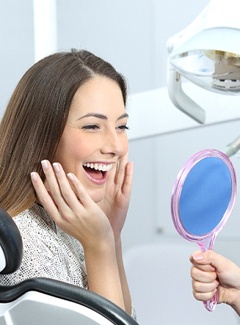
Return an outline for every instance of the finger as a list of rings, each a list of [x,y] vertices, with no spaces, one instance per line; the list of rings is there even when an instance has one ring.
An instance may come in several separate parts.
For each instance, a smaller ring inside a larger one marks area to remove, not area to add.
[[[200,269],[197,267],[192,267],[191,271],[191,275],[192,279],[205,283],[209,283],[215,281],[217,279],[217,275],[216,272],[205,270]]]
[[[75,190],[75,192],[79,200],[84,207],[88,207],[89,205],[93,203],[93,202],[90,196],[84,187],[75,175],[71,173],[68,173],[67,176]]]
[[[195,251],[190,257],[190,259],[191,263],[199,269],[203,271],[215,271],[215,269],[211,264],[211,260],[210,262],[209,257],[204,257],[209,253],[205,254],[204,252],[200,251]]]
[[[59,209],[63,211],[66,207],[66,205],[72,209],[74,210],[79,209],[80,199],[79,195],[76,194],[71,186],[67,177],[60,163],[53,163],[53,166],[60,191],[61,195],[60,194],[61,199],[59,201]]]
[[[68,203],[73,204],[72,201],[70,203],[70,198],[77,201],[76,197],[66,177],[64,172],[59,164],[54,164],[54,170],[49,161],[45,160],[41,162],[46,179],[46,184],[44,184],[48,193],[48,197],[44,196],[42,199],[43,201],[46,197],[46,201],[42,204],[46,210],[52,218],[60,227],[64,221],[68,221],[74,219],[74,214],[72,208]],[[64,192],[65,197],[63,196],[62,191]],[[50,196],[52,200],[49,199]],[[69,201],[67,203],[66,199]],[[60,180],[61,186],[59,183]]]
[[[124,195],[129,196],[130,196],[131,191],[132,189],[133,171],[133,162],[128,162],[125,168],[125,177],[123,182],[122,191]]]
[[[224,257],[218,254],[211,250],[207,250],[209,251],[203,252],[198,251],[191,255],[190,260],[194,266],[200,267],[200,265],[209,265],[209,269],[216,270],[220,273],[226,271],[226,265],[229,265],[229,261]]]
[[[193,295],[195,298],[196,299],[200,301],[207,301],[211,299],[212,299],[215,294],[217,290],[218,289],[214,289],[214,290],[207,292],[198,292],[194,290],[193,291]]]
[[[56,177],[52,167],[49,161],[47,160],[42,160],[41,163],[43,171],[45,175],[45,182],[46,187],[52,194],[55,193],[55,197],[56,196],[61,194],[60,191]]]
[[[121,188],[122,193],[126,195],[130,195],[132,187],[133,171],[133,162],[128,162],[128,154],[126,154],[121,160],[120,158],[119,164],[116,175],[115,182],[115,183],[119,185],[119,188]]]
[[[193,264],[192,262],[193,266],[202,271],[207,272],[215,272],[216,270],[212,265],[208,264],[198,264],[193,262]]]
[[[115,182],[116,184],[120,184],[120,186],[123,182],[125,174],[125,168],[127,164],[128,160],[128,156],[127,154],[119,160],[117,165],[116,167]]]
[[[31,175],[31,179],[39,201],[49,214],[50,215],[56,215],[58,214],[58,210],[52,198],[49,194],[38,173],[34,172],[32,172]]]
[[[211,293],[215,292],[219,284],[218,281],[214,281],[209,283],[205,283],[197,281],[192,281],[192,285],[193,289],[196,293],[202,293],[204,294]]]

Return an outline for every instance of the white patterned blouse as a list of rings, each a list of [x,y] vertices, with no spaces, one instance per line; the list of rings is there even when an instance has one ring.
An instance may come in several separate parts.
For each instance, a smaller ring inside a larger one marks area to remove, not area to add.
[[[32,208],[26,210],[13,218],[21,234],[23,245],[23,253],[22,262],[19,269],[12,274],[0,275],[0,285],[13,285],[21,282],[27,279],[37,277],[44,277],[53,279],[72,284],[83,288],[88,289],[88,283],[83,248],[80,242],[71,236],[61,230],[49,216],[43,207],[35,203]],[[132,308],[132,317],[136,320],[135,310]]]

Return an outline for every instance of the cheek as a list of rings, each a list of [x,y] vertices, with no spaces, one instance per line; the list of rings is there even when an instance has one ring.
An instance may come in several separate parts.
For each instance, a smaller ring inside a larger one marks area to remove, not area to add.
[[[73,141],[72,144],[66,147],[64,158],[65,159],[68,161],[72,161],[74,164],[74,161],[85,161],[88,156],[92,153],[92,148],[89,142],[85,141],[82,142],[78,141]]]
[[[87,139],[83,136],[79,136],[77,132],[74,130],[71,132],[65,132],[62,137],[60,141],[57,149],[56,156],[59,159],[73,159],[79,157],[83,157],[87,155],[90,150],[91,146],[89,139]]]

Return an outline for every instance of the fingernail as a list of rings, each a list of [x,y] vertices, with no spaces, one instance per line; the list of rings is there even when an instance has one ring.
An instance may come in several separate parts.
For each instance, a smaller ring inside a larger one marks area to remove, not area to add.
[[[75,178],[73,174],[72,173],[68,173],[67,176],[71,181],[74,181]]]
[[[204,258],[203,254],[196,254],[192,255],[192,256],[195,261],[200,261],[204,259]]]
[[[43,169],[47,170],[49,168],[48,163],[48,161],[46,160],[42,160],[41,163]]]
[[[59,173],[60,171],[60,167],[58,163],[53,163],[53,167],[56,173]]]
[[[32,180],[35,181],[37,180],[37,174],[35,172],[31,172],[30,175]]]

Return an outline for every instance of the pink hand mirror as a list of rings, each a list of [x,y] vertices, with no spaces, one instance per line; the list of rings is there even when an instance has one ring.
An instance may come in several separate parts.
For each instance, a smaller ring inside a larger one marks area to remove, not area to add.
[[[178,174],[174,185],[171,200],[171,209],[173,222],[178,233],[184,238],[198,244],[203,252],[207,250],[212,249],[217,235],[224,225],[229,217],[234,205],[236,194],[236,177],[233,165],[227,156],[221,152],[213,149],[207,149],[199,152],[188,159]],[[205,307],[209,311],[213,311],[218,301],[218,294],[217,291],[213,298],[209,301],[203,302]]]

